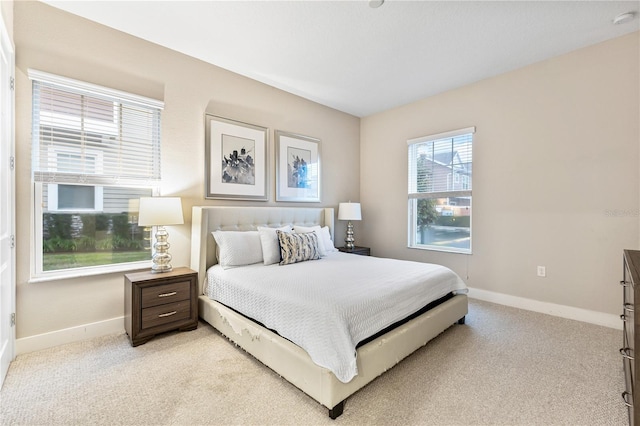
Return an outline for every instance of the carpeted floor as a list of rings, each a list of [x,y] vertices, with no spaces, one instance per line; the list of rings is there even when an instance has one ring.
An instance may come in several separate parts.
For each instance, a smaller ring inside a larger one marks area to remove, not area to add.
[[[219,335],[212,327],[202,322],[196,331],[164,334],[139,347],[131,348],[125,334],[108,336],[19,356],[12,364],[0,394],[0,424],[5,425],[164,425],[232,424],[359,425],[368,424],[391,425],[624,425],[627,421],[626,412],[620,396],[623,389],[622,363],[618,351],[623,338],[620,331],[474,300],[470,300],[470,310],[466,325],[454,326],[354,395],[346,401],[344,414],[333,422],[328,418],[326,409]]]

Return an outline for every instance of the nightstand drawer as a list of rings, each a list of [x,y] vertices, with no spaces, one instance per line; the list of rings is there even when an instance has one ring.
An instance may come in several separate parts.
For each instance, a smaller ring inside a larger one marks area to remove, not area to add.
[[[165,324],[187,319],[191,317],[190,300],[183,301],[146,308],[142,310],[142,322],[141,326],[142,330]]]
[[[147,308],[159,305],[190,299],[190,281],[183,281],[181,282],[142,288],[142,308]]]

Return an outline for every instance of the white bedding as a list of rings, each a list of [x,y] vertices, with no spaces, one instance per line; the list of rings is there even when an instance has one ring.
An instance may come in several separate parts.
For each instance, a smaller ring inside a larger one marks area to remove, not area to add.
[[[341,382],[346,383],[357,375],[356,348],[358,343],[390,325],[410,315],[429,303],[451,292],[466,292],[466,285],[453,271],[440,265],[354,255],[337,252],[320,259],[282,266],[257,264],[224,270],[218,265],[211,267],[207,274],[206,295],[265,325],[304,349],[315,363],[332,371]]]

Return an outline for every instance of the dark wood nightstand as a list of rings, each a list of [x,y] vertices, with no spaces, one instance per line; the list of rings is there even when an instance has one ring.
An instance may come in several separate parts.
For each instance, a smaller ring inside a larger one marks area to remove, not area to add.
[[[190,269],[182,267],[169,272],[161,273],[152,273],[148,271],[125,274],[125,329],[133,347],[145,343],[159,333],[177,329],[184,331],[196,329],[198,323],[197,272]]]
[[[345,247],[340,247],[337,249],[341,252],[355,254],[359,255],[370,256],[370,248],[368,247],[355,246],[353,249],[348,249]]]

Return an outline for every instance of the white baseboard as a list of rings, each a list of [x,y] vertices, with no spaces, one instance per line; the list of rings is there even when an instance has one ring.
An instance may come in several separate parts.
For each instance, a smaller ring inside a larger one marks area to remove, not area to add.
[[[551,315],[617,329],[622,330],[622,322],[619,315],[603,313],[569,306],[540,301],[484,290],[473,288],[469,288],[468,297],[476,299],[495,303],[522,309]]]
[[[468,295],[471,298],[565,318],[594,324],[621,330],[623,325],[618,315],[605,313],[519,297],[470,287]],[[16,339],[16,356],[22,354],[70,343],[111,334],[124,333],[124,316],[111,319],[27,337]]]
[[[65,344],[102,336],[110,334],[124,333],[124,317],[118,317],[112,319],[91,323],[32,336],[16,339],[15,354],[18,355]]]

